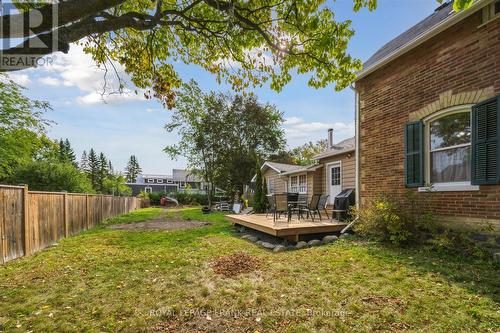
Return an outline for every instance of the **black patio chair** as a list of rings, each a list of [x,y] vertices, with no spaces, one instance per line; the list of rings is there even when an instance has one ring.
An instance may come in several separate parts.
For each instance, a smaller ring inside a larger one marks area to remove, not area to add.
[[[274,195],[270,194],[266,195],[267,202],[266,205],[266,218],[268,217],[269,213],[273,213],[275,210],[275,204]]]
[[[314,217],[317,211],[319,213],[318,207],[320,198],[322,196],[319,194],[313,194],[310,201],[307,205],[299,207],[298,210],[299,215],[306,212],[306,216],[308,219],[310,215],[314,223]]]
[[[299,220],[302,216],[302,213],[305,212],[308,207],[308,195],[306,194],[298,194],[297,196],[297,200],[294,200],[290,202],[292,214],[296,211]]]
[[[291,207],[289,204],[289,202],[287,194],[277,194],[273,195],[274,208],[273,213],[273,222],[276,222],[276,217],[280,218],[282,214],[286,214],[287,218],[287,222],[290,222],[291,214]]]
[[[330,218],[327,211],[326,207],[328,202],[329,195],[324,195],[321,195],[318,205],[318,214],[321,221],[321,211],[324,211],[328,219]]]

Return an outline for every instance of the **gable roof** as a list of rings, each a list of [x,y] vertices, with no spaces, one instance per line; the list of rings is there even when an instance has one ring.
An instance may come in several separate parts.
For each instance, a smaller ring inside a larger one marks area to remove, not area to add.
[[[274,170],[279,173],[293,171],[299,169],[304,168],[303,166],[297,165],[288,164],[272,162],[266,162],[262,165],[261,169],[265,168],[263,167],[268,167]]]
[[[327,149],[322,152],[314,157],[317,160],[323,158],[337,155],[353,151],[355,150],[355,137],[351,137],[342,141],[337,144],[333,145],[333,147]]]
[[[181,169],[173,169],[173,179],[176,181],[198,182],[201,182],[201,178],[187,170]]]
[[[357,73],[357,80],[361,79],[380,67],[395,59],[456,23],[474,13],[490,0],[476,0],[470,8],[456,13],[453,9],[453,0],[442,4],[430,15],[409,29],[387,43],[376,52],[365,62],[361,71]]]
[[[296,165],[288,164],[273,162],[265,161],[261,167],[261,171],[265,168],[269,168],[274,170],[275,171],[280,174],[288,173],[301,170],[307,168],[307,166]],[[255,182],[256,178],[255,174],[250,182]]]

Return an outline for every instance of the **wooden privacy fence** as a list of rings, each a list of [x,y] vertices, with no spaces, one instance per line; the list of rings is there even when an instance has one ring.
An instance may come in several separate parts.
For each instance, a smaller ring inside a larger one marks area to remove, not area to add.
[[[119,197],[104,195],[83,194],[60,192],[29,191],[27,186],[16,186],[0,185],[0,262],[4,263],[10,260],[34,253],[54,243],[62,238],[77,234],[84,230],[90,229],[105,219],[130,212],[141,207],[141,199],[133,197]]]

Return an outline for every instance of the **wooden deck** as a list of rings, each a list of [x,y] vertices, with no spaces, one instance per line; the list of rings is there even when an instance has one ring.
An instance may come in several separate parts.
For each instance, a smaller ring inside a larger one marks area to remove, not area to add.
[[[299,240],[300,235],[337,232],[341,231],[347,224],[341,222],[328,220],[325,218],[320,222],[318,218],[314,220],[316,221],[300,219],[302,220],[293,219],[288,223],[284,217],[274,222],[271,214],[267,218],[265,214],[250,214],[248,215],[229,215],[225,216],[234,224],[237,224],[275,236],[292,240],[297,241]]]

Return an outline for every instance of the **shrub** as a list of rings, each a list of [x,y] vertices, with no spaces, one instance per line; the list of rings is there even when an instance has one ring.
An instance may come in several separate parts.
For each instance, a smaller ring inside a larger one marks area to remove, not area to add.
[[[208,205],[208,198],[207,194],[203,193],[197,193],[181,192],[177,192],[172,194],[172,196],[176,198],[178,200],[179,204],[186,205]]]
[[[383,241],[387,241],[396,244],[407,243],[424,240],[428,232],[432,226],[432,214],[424,213],[417,205],[410,191],[405,196],[382,194],[368,202],[361,208],[354,212],[359,217],[359,221],[355,226],[355,231],[363,235]]]
[[[261,169],[259,165],[260,164],[257,164],[256,171],[256,175],[255,192],[253,198],[253,208],[256,213],[261,213],[265,211],[265,206],[263,205],[263,201],[265,198],[265,196],[263,192],[263,179]]]
[[[152,192],[148,194],[148,195],[150,202],[151,205],[160,205],[160,201],[163,196],[165,196],[166,195],[162,192]]]
[[[441,229],[437,229],[432,233],[432,237],[427,240],[426,244],[426,248],[434,252],[449,254],[457,256],[461,256],[469,258],[484,259],[490,258],[491,254],[486,249],[482,248],[472,241],[470,239],[471,232],[459,230]]]
[[[31,190],[48,191],[62,191],[82,193],[94,193],[92,185],[85,175],[70,163],[63,163],[56,161],[34,160],[16,170],[9,180],[10,184],[27,184]]]

